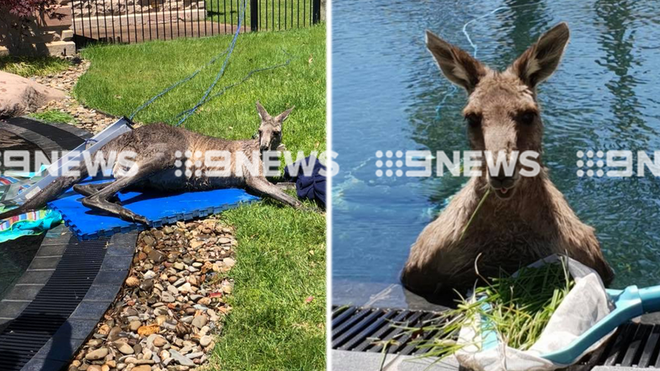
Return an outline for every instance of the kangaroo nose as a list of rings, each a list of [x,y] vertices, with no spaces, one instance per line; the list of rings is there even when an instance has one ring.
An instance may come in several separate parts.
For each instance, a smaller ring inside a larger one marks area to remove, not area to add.
[[[490,174],[490,183],[492,187],[497,189],[506,188],[512,188],[515,182],[515,178],[512,176],[508,176],[503,172],[496,174]]]

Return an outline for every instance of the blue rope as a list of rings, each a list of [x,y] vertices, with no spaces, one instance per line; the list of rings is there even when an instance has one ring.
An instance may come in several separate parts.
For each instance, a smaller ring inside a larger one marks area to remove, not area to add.
[[[159,93],[144,103],[139,107],[128,117],[131,121],[138,113],[158,99],[172,90],[176,87],[192,79],[204,69],[209,66],[215,63],[217,60],[228,52],[228,48],[225,51],[217,55],[204,65],[185,78],[176,82]]]
[[[211,92],[224,73],[226,67],[228,63],[230,57],[234,49],[239,33],[241,26],[242,21],[245,15],[246,8],[247,2],[243,0],[243,6],[240,13],[238,17],[238,24],[236,32],[228,49],[228,53],[226,57],[220,70],[216,76],[212,84],[209,86],[204,95],[193,108],[185,111],[183,117],[179,120],[175,126],[179,126],[189,117],[202,105],[204,104],[208,97]]]
[[[223,95],[226,91],[243,83],[249,79],[253,74],[282,67],[289,65],[293,57],[283,49],[281,51],[289,57],[286,62],[271,66],[252,70],[245,76],[239,81],[229,85],[224,86],[219,92],[214,94],[210,96],[199,105],[206,104],[209,100],[210,101],[219,96]],[[192,108],[180,113],[174,119],[176,120],[186,114],[191,114],[194,112]]]
[[[205,98],[215,85],[223,73],[229,58],[235,46],[238,35],[240,31],[242,20],[245,14],[246,2],[243,0],[243,8],[241,13],[238,18],[238,25],[230,46],[221,53],[217,55],[204,65],[185,78],[176,82],[159,93],[144,103],[133,112],[128,118],[131,122],[137,114],[155,101],[169,92],[178,86],[192,79],[199,74],[202,70],[215,63],[218,59],[226,54],[228,54],[224,61],[222,68],[216,79],[207,92],[204,97]],[[191,115],[200,106],[199,102],[192,110],[183,111],[186,112],[191,111]],[[179,126],[187,117],[187,116],[176,125]]]

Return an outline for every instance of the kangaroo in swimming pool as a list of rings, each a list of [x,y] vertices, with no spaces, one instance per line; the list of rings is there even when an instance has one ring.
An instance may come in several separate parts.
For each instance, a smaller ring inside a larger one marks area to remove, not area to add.
[[[118,192],[128,189],[154,189],[168,191],[194,191],[234,187],[244,188],[261,195],[270,197],[295,208],[301,208],[301,202],[286,193],[278,186],[269,182],[263,173],[264,166],[261,155],[264,151],[274,151],[281,145],[282,135],[282,124],[292,111],[293,107],[272,118],[258,101],[256,105],[261,121],[258,137],[248,140],[227,140],[203,135],[181,128],[159,123],[143,126],[118,136],[99,149],[105,159],[111,158],[111,153],[130,152],[135,153],[134,164],[130,169],[123,169],[119,160],[112,165],[112,174],[115,179],[105,183],[80,185],[76,183],[88,176],[87,167],[83,164],[77,168],[80,176],[61,176],[19,207],[0,214],[1,219],[42,207],[73,185],[74,190],[86,196],[81,202],[87,207],[105,211],[116,215],[125,220],[148,224],[148,220],[143,216],[134,213],[111,200]],[[181,163],[175,152],[185,153],[188,151],[192,154],[199,152],[203,154],[209,151],[224,151],[230,156],[228,169],[219,163],[218,167],[194,164],[185,175],[179,170]],[[226,172],[223,176],[211,177],[207,176],[208,171]],[[240,161],[236,158],[241,153],[245,156],[245,160]]]
[[[453,289],[464,290],[473,286],[478,277],[497,277],[501,268],[511,273],[520,267],[555,253],[567,255],[596,270],[605,283],[609,283],[615,275],[604,258],[593,228],[580,221],[563,196],[549,178],[548,171],[541,162],[543,124],[537,99],[536,87],[554,72],[559,63],[569,39],[569,27],[563,22],[544,34],[503,72],[495,71],[484,65],[459,48],[450,44],[427,30],[426,45],[443,73],[451,82],[464,88],[468,94],[468,102],[463,110],[471,149],[478,151],[502,152],[511,158],[511,152],[535,151],[540,156],[536,159],[541,173],[532,177],[520,176],[521,164],[517,161],[512,175],[491,172],[482,160],[481,176],[471,178],[464,188],[454,197],[444,211],[422,231],[413,245],[402,273],[402,282],[411,291],[427,296],[445,293]],[[471,223],[468,223],[488,189],[491,189]],[[478,255],[478,273],[475,268]]]

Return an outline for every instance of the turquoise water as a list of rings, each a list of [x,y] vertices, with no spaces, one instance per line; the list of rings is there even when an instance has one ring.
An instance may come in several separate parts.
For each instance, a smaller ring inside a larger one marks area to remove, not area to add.
[[[660,284],[660,181],[654,176],[625,178],[578,178],[576,151],[621,149],[652,151],[660,150],[660,5],[656,1],[414,1],[334,0],[333,5],[333,145],[341,171],[333,180],[333,276],[337,287],[359,283],[396,284],[410,246],[424,226],[430,222],[446,198],[459,190],[465,179],[447,178],[389,178],[376,176],[376,150],[454,150],[468,148],[461,113],[467,94],[453,88],[441,75],[424,45],[424,30],[428,29],[477,56],[482,61],[494,67],[504,68],[537,39],[541,33],[560,21],[567,21],[571,29],[571,40],[559,70],[538,89],[545,127],[544,158],[553,180],[583,221],[595,227],[606,257],[618,274],[614,286]]]

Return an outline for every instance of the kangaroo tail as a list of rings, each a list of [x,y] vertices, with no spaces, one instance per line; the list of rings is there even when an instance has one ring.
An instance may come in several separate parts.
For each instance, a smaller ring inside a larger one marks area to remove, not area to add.
[[[79,166],[71,169],[72,171],[77,170],[80,174],[77,176],[61,176],[57,178],[23,204],[16,208],[0,213],[0,220],[12,217],[24,213],[44,207],[49,202],[55,199],[76,183],[87,177],[88,173],[87,168],[84,163]]]

